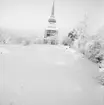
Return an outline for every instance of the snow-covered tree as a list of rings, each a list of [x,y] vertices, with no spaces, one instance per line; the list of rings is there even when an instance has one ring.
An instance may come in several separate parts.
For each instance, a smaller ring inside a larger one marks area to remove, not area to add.
[[[72,46],[73,42],[68,36],[65,36],[62,41],[62,44],[66,46]]]
[[[98,63],[103,61],[104,59],[104,35],[103,37],[104,32],[103,29],[104,29],[103,27],[101,32],[101,30],[96,33],[98,34],[90,36],[89,37],[87,43],[85,47],[85,54],[87,57],[89,59],[94,62]]]
[[[87,42],[87,43],[85,47],[85,56],[92,61],[96,63],[98,63],[102,61],[103,59],[104,61],[104,52],[102,51],[104,51],[102,43],[98,40],[94,40]]]
[[[85,44],[86,44],[88,38],[88,34],[87,29],[88,28],[87,21],[88,18],[86,14],[84,17],[84,20],[79,23],[75,28],[72,28],[74,29],[69,32],[67,42],[70,42],[71,47],[78,51],[82,53],[84,53]]]
[[[85,15],[85,19],[82,21],[74,28],[68,33],[68,37],[67,37],[63,40],[63,44],[66,45],[68,45],[76,49],[77,50],[81,51],[79,52],[84,52],[82,51],[87,41],[88,34],[87,33],[87,18]]]
[[[88,36],[87,27],[88,29],[87,20],[88,18],[85,14],[84,20],[79,23],[75,29],[77,38],[74,43],[74,45],[73,45],[75,49],[79,50],[80,52],[85,53],[83,51],[86,43],[87,41]],[[76,42],[76,40],[77,40],[77,41]]]

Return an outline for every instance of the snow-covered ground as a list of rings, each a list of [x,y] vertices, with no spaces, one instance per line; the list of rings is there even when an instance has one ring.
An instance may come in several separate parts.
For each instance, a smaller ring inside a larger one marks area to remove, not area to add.
[[[72,49],[66,49],[68,48],[62,46],[42,45],[20,46],[10,46],[6,45],[8,46],[0,46],[0,58],[0,105],[104,105],[104,88],[102,88],[100,84],[94,79],[98,74],[98,68],[96,65],[84,58],[78,53]]]

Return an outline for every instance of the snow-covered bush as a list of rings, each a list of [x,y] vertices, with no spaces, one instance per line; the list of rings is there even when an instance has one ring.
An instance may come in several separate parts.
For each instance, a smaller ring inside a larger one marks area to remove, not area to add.
[[[35,42],[33,43],[36,44],[43,44],[44,42],[45,41],[41,38],[36,38]]]
[[[79,52],[83,54],[85,53],[85,46],[87,42],[87,37],[85,38],[80,38],[80,35],[79,38],[74,41],[73,48]]]
[[[24,46],[26,46],[30,45],[31,41],[29,40],[25,40],[23,43]]]
[[[73,47],[74,42],[77,38],[78,40],[78,35],[76,30],[74,29],[68,33],[68,36],[64,37],[63,41],[62,42],[63,45]]]
[[[62,44],[66,46],[71,46],[72,44],[72,40],[68,37],[67,36],[63,38],[65,39],[62,40]]]
[[[45,37],[43,43],[46,44],[48,43],[48,41]]]
[[[99,83],[104,86],[104,73],[101,73],[100,75],[96,77],[96,78],[98,82]]]
[[[73,29],[73,30],[69,32],[68,36],[72,41],[76,41],[74,40],[78,39],[78,35],[77,30]]]
[[[98,63],[102,61],[103,59],[104,61],[104,52],[103,45],[100,40],[94,40],[87,42],[87,43],[85,47],[85,56],[92,61],[96,63]]]

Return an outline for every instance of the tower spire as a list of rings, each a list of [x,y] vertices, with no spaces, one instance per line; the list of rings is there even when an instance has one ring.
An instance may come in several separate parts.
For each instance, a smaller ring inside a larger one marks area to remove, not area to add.
[[[51,11],[51,15],[48,21],[51,23],[56,23],[55,15],[54,12],[55,12],[54,9],[55,11],[54,5],[55,1],[53,0],[52,10]]]
[[[54,2],[56,1],[53,1],[52,9],[51,14],[52,17],[54,17]]]
[[[58,29],[56,27],[56,21],[54,11],[55,13],[54,9],[55,11],[54,5],[55,7],[55,0],[53,0],[51,12],[50,16],[48,20],[49,24],[45,31],[44,39],[45,37],[46,39],[50,37],[51,38],[55,38],[56,41],[58,37],[57,38],[58,34]]]

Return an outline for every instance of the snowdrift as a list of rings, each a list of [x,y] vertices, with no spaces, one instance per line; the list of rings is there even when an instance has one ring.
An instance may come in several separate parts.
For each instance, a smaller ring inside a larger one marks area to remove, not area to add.
[[[95,78],[98,74],[98,67],[93,63],[84,58],[81,57],[81,55],[71,49],[65,49],[67,48],[61,46],[43,45],[33,45],[35,46],[21,47],[9,46],[5,46],[2,48],[7,49],[11,52],[10,53],[6,53],[0,54],[0,105],[104,105],[104,90],[101,86],[95,79]]]

